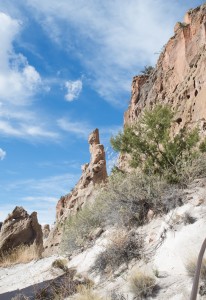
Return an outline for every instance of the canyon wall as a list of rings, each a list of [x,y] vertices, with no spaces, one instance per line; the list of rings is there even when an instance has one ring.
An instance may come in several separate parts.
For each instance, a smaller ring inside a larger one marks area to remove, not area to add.
[[[185,125],[193,127],[198,125],[203,136],[206,134],[206,46],[206,4],[195,9],[188,11],[185,16],[183,23],[178,22],[175,26],[174,31],[174,35],[165,46],[159,58],[156,66],[152,72],[148,75],[134,76],[132,84],[132,92],[130,105],[124,116],[124,126],[129,125],[136,121],[141,114],[145,107],[151,108],[158,103],[171,105],[176,115],[176,121],[173,127],[174,132],[176,132]]]

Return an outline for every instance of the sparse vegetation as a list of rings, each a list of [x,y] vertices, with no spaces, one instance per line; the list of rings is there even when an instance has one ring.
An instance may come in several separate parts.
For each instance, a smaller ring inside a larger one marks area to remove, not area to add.
[[[133,258],[140,259],[142,255],[143,241],[141,237],[137,234],[133,232],[127,232],[122,230],[115,233],[112,238],[110,242],[104,251],[98,255],[92,269],[98,272],[103,273],[107,270],[107,271],[111,271],[117,268],[124,263],[127,265]]]
[[[194,277],[197,263],[197,258],[193,257],[189,259],[188,259],[185,265],[187,272],[188,276],[193,278]],[[201,280],[206,281],[206,258],[203,258],[201,269],[200,278]]]
[[[5,253],[0,253],[0,267],[6,267],[17,264],[22,263],[27,263],[33,260],[36,260],[40,258],[39,253],[39,251],[36,245],[34,245],[28,246],[22,245],[18,247]]]
[[[101,296],[96,293],[98,292],[96,292],[89,286],[79,286],[77,292],[78,290],[78,294],[73,298],[76,300],[107,300],[105,299]]]
[[[196,222],[196,218],[195,218],[189,213],[185,213],[183,217],[184,226],[185,225],[192,224]]]
[[[105,228],[103,227],[116,225],[120,227],[126,227],[137,226],[144,224],[149,209],[151,209],[158,214],[167,205],[162,203],[162,196],[166,187],[165,182],[157,181],[154,177],[135,172],[127,175],[117,172],[108,179],[107,185],[101,188],[96,197],[94,203],[86,206],[74,216],[69,217],[65,225],[64,236],[62,246],[62,250],[71,252],[77,249],[80,249],[88,244],[91,231],[98,227]],[[171,206],[172,201],[170,201]]]
[[[166,178],[169,183],[174,183],[185,182],[186,177],[195,177],[191,174],[196,167],[196,174],[200,173],[198,159],[200,152],[197,148],[197,145],[199,141],[199,136],[197,128],[192,130],[190,130],[185,127],[181,129],[173,138],[170,133],[172,122],[174,122],[174,113],[169,106],[158,105],[152,110],[145,110],[138,122],[132,126],[127,127],[115,137],[110,138],[113,149],[122,153],[128,153],[131,157],[131,166],[135,168],[139,167],[144,172],[147,174],[154,174]],[[205,148],[203,143],[200,150],[204,152]],[[205,167],[203,172],[206,172]]]
[[[137,271],[134,272],[130,279],[130,289],[133,294],[134,294],[136,300],[137,299],[145,299],[153,295],[155,290],[156,284],[155,278],[152,277],[141,272],[137,270]]]
[[[148,75],[149,76],[152,72],[154,69],[154,67],[150,66],[146,66],[143,68],[145,69],[140,72],[144,75]]]
[[[65,224],[64,231],[64,235],[63,240],[61,245],[62,251],[72,252],[85,246],[89,236],[90,232],[95,228],[99,227],[101,224],[103,216],[103,208],[104,204],[98,201],[97,200],[94,204],[85,206],[84,208],[75,215],[69,217]]]
[[[68,270],[67,263],[68,263],[67,259],[57,259],[52,263],[52,267],[62,269],[60,270],[66,271]]]

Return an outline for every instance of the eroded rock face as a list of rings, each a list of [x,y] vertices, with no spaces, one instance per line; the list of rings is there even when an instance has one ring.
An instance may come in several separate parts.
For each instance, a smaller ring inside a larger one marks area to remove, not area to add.
[[[51,225],[48,224],[44,225],[42,229],[43,235],[43,239],[44,239],[48,238],[50,231],[50,226]]]
[[[135,76],[132,83],[132,92],[130,105],[125,114],[124,123],[129,124],[133,123],[139,116],[145,107],[152,107],[157,103],[170,104],[175,112],[177,109],[177,121],[174,130],[177,130],[187,124],[191,126],[199,125],[206,134],[206,103],[205,99],[206,93],[206,4],[189,11],[186,15],[183,23],[178,22],[175,27],[175,35],[169,40],[160,56],[155,69],[149,76]]]
[[[26,245],[30,245],[35,244],[41,253],[43,249],[43,242],[41,225],[38,223],[37,214],[38,213],[34,212],[30,215],[21,207],[16,207],[11,214],[10,213],[4,222],[3,222],[0,233],[0,252],[6,252],[23,244]]]
[[[78,210],[80,210],[84,204],[92,199],[94,195],[95,191],[94,189],[95,185],[105,181],[107,177],[106,163],[104,147],[100,142],[99,135],[99,130],[95,129],[89,136],[88,141],[90,149],[91,158],[89,163],[82,165],[82,175],[79,180],[75,187],[70,194],[61,197],[57,204],[56,211],[56,223],[49,235],[44,244],[44,256],[48,256],[54,254],[58,252],[62,237],[63,229],[63,225],[65,220],[69,215],[76,214]]]
[[[176,121],[173,125],[171,133],[175,134],[185,125],[192,128],[199,126],[202,137],[206,135],[206,4],[197,8],[186,13],[183,23],[178,22],[175,26],[174,31],[174,35],[165,46],[154,69],[151,74],[136,76],[133,78],[131,99],[129,107],[124,116],[124,126],[129,125],[135,122],[139,117],[145,108],[153,108],[157,103],[162,104],[169,104],[176,113]],[[125,168],[128,157],[120,157],[120,167]]]
[[[90,148],[90,152],[91,156],[90,163],[84,164],[82,167],[82,175],[79,181],[71,193],[65,196],[61,197],[57,205],[56,216],[58,220],[68,216],[69,214],[76,213],[87,200],[91,195],[95,185],[100,183],[106,180],[107,176],[105,155],[104,146],[100,144],[99,135],[99,130],[95,129],[89,136],[88,141]]]

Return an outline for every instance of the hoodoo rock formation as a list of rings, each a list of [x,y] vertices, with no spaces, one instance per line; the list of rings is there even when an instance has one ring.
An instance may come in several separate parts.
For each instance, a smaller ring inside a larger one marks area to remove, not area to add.
[[[99,134],[99,130],[95,129],[89,136],[88,141],[90,148],[90,155],[91,153],[90,163],[84,164],[82,167],[82,174],[79,181],[71,192],[67,195],[61,197],[57,204],[56,211],[56,225],[51,231],[44,245],[45,249],[44,255],[46,256],[56,252],[61,240],[62,236],[62,228],[57,224],[63,223],[68,216],[77,213],[85,203],[87,203],[94,195],[94,189],[95,185],[105,181],[107,178],[106,162],[105,155],[104,146],[100,143]]]
[[[31,246],[29,245],[35,244],[41,254],[43,247],[43,236],[41,226],[38,222],[37,217],[37,213],[33,212],[30,216],[22,207],[16,207],[11,214],[10,213],[4,222],[3,222],[0,233],[0,252],[6,252],[17,247],[21,245],[26,245]]]
[[[100,143],[99,136],[99,132],[96,128],[89,136],[88,142],[90,146],[90,150],[91,158],[90,163],[84,164],[82,167],[82,175],[79,181],[71,193],[65,196],[61,197],[57,205],[57,215],[56,213],[57,220],[68,216],[69,214],[76,213],[87,200],[89,198],[90,198],[95,184],[101,183],[103,180],[104,182],[107,177],[106,164],[104,146]]]
[[[142,75],[133,77],[131,101],[129,107],[124,116],[124,124],[127,125],[135,122],[145,107],[152,107],[158,103],[167,104],[171,105],[176,114],[176,122],[173,129],[175,133],[186,124],[192,127],[199,126],[203,134],[206,134],[206,4],[195,9],[188,11],[184,19],[183,23],[178,22],[175,27],[175,34],[165,46],[153,71],[148,75]]]

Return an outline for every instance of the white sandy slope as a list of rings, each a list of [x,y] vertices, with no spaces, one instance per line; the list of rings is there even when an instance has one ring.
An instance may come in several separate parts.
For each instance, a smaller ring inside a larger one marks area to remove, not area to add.
[[[119,293],[123,293],[128,300],[133,299],[132,293],[130,293],[128,281],[135,268],[148,273],[154,276],[154,269],[158,274],[157,283],[160,288],[158,294],[152,299],[169,300],[183,300],[189,299],[189,295],[192,287],[192,279],[188,277],[185,266],[186,262],[192,257],[197,256],[203,241],[206,236],[206,180],[201,180],[191,186],[185,193],[185,204],[171,211],[165,216],[155,218],[150,222],[137,230],[143,235],[145,242],[144,259],[140,261],[133,260],[130,264],[128,268],[123,265],[118,270],[114,270],[115,275],[110,274],[104,278],[97,274],[91,272],[90,270],[98,254],[105,248],[114,229],[110,229],[103,233],[93,246],[85,251],[73,257],[68,263],[68,267],[76,267],[78,272],[90,278],[95,282],[96,288],[101,294],[109,294],[113,289]],[[58,257],[53,256],[38,261],[23,265],[19,265],[9,268],[0,269],[0,296],[0,300],[8,300],[1,295],[6,292],[29,287],[37,283],[59,276],[59,272],[51,267],[52,262]],[[183,219],[186,212],[196,218],[196,222],[184,226]],[[203,296],[197,299],[205,299]]]

